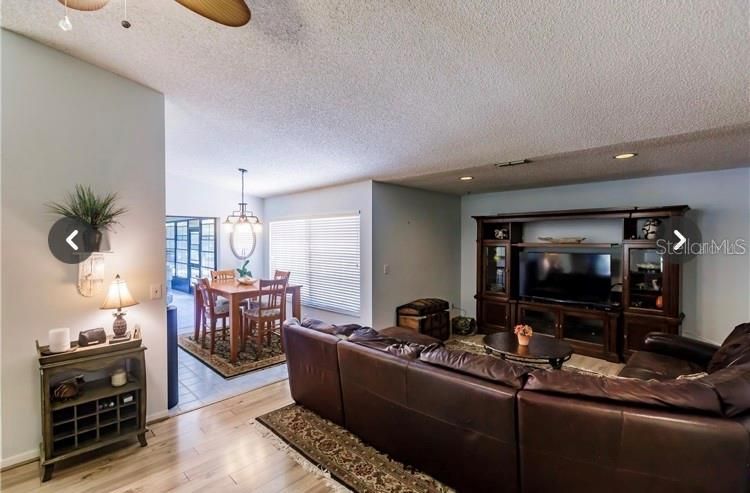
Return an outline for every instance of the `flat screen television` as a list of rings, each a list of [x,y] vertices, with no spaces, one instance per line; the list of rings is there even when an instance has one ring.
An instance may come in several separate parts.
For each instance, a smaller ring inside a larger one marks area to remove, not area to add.
[[[520,252],[520,269],[519,283],[521,296],[543,300],[588,304],[606,305],[610,303],[610,293],[612,284],[611,257],[610,253],[550,252]]]

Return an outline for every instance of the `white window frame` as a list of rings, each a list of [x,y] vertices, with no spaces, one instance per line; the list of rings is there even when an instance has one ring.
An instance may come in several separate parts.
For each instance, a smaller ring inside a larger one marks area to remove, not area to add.
[[[361,216],[359,212],[319,216],[309,216],[274,220],[268,222],[268,255],[269,275],[272,276],[275,270],[291,271],[290,284],[301,284],[301,302],[305,307],[356,317],[361,317],[362,282],[361,259]],[[338,218],[349,223],[341,230],[339,238],[333,238],[334,245],[326,245],[319,240]],[[294,254],[287,253],[287,259],[283,253],[274,251],[274,237],[278,235],[287,235],[281,240],[290,242],[290,249],[295,250]],[[343,248],[339,256],[328,257],[324,254],[317,256],[317,264],[312,251],[338,247]],[[343,292],[335,292],[335,283],[347,282]],[[325,274],[327,269],[335,269],[340,266],[343,270],[330,276]],[[287,230],[282,232],[276,228],[288,226]],[[316,289],[320,294],[319,299],[314,298]],[[296,232],[291,223],[298,223]],[[342,296],[341,303],[335,299]],[[296,258],[289,256],[297,254]]]

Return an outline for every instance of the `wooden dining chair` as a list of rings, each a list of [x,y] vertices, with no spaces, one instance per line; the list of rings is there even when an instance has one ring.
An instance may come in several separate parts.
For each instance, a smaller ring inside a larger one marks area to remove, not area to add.
[[[215,339],[217,328],[217,322],[221,319],[222,325],[222,337],[226,339],[228,328],[227,320],[229,315],[229,306],[228,302],[217,303],[217,298],[211,290],[209,281],[205,278],[201,278],[196,286],[199,291],[202,301],[202,305],[200,325],[200,345],[205,348],[206,331],[210,329],[210,354],[213,354],[215,347]]]
[[[285,289],[284,295],[282,299],[282,323],[286,318],[286,312],[287,304],[286,293],[286,289],[288,285],[291,273],[290,271],[285,271],[275,270],[274,277],[275,280],[281,280],[285,282],[284,287],[284,291]]]
[[[241,333],[242,347],[244,348],[248,338],[253,338],[258,349],[263,345],[264,339],[270,346],[271,336],[278,324],[280,336],[282,321],[282,304],[286,290],[286,281],[275,280],[259,280],[259,288],[258,301],[251,304],[248,308],[242,307]],[[281,343],[283,351],[283,339]]]

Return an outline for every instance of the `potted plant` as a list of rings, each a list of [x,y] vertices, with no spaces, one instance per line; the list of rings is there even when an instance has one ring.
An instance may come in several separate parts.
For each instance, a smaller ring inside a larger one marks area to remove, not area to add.
[[[236,270],[239,275],[237,280],[242,284],[252,284],[253,280],[252,278],[252,274],[251,270],[247,267],[249,263],[249,260],[246,260],[241,267],[237,268]]]
[[[51,212],[73,219],[90,226],[92,234],[84,236],[84,246],[88,252],[99,252],[102,238],[103,230],[111,229],[114,225],[119,223],[118,218],[127,212],[126,208],[117,206],[118,193],[110,193],[103,195],[98,195],[94,193],[90,186],[76,185],[74,193],[68,195],[66,201],[62,203],[51,202],[46,205]]]
[[[515,326],[514,331],[516,335],[520,346],[528,346],[531,338],[533,334],[532,326],[521,324]]]

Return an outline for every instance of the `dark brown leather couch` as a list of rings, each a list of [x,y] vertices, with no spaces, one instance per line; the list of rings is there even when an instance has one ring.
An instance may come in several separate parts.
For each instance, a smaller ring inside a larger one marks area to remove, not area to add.
[[[634,355],[623,373],[649,378],[608,378],[562,371],[534,370],[483,355],[449,350],[433,339],[404,329],[341,328],[313,321],[286,324],[284,332],[292,393],[295,401],[344,426],[367,442],[397,460],[414,466],[460,491],[587,492],[591,491],[636,492],[747,492],[750,479],[750,364],[744,360],[750,353],[750,324],[738,327],[720,348],[661,334],[650,334],[643,356]],[[710,374],[698,380],[674,380],[683,369],[690,373],[709,369]]]
[[[519,456],[523,491],[537,492],[546,491],[580,492],[606,489],[615,492],[747,492],[750,487],[750,390],[750,324],[741,324],[734,329],[720,347],[674,335],[653,333],[646,337],[644,350],[633,355],[620,375],[627,378],[606,378],[562,372],[532,372],[518,398]],[[675,380],[679,375],[709,372],[701,378]]]

